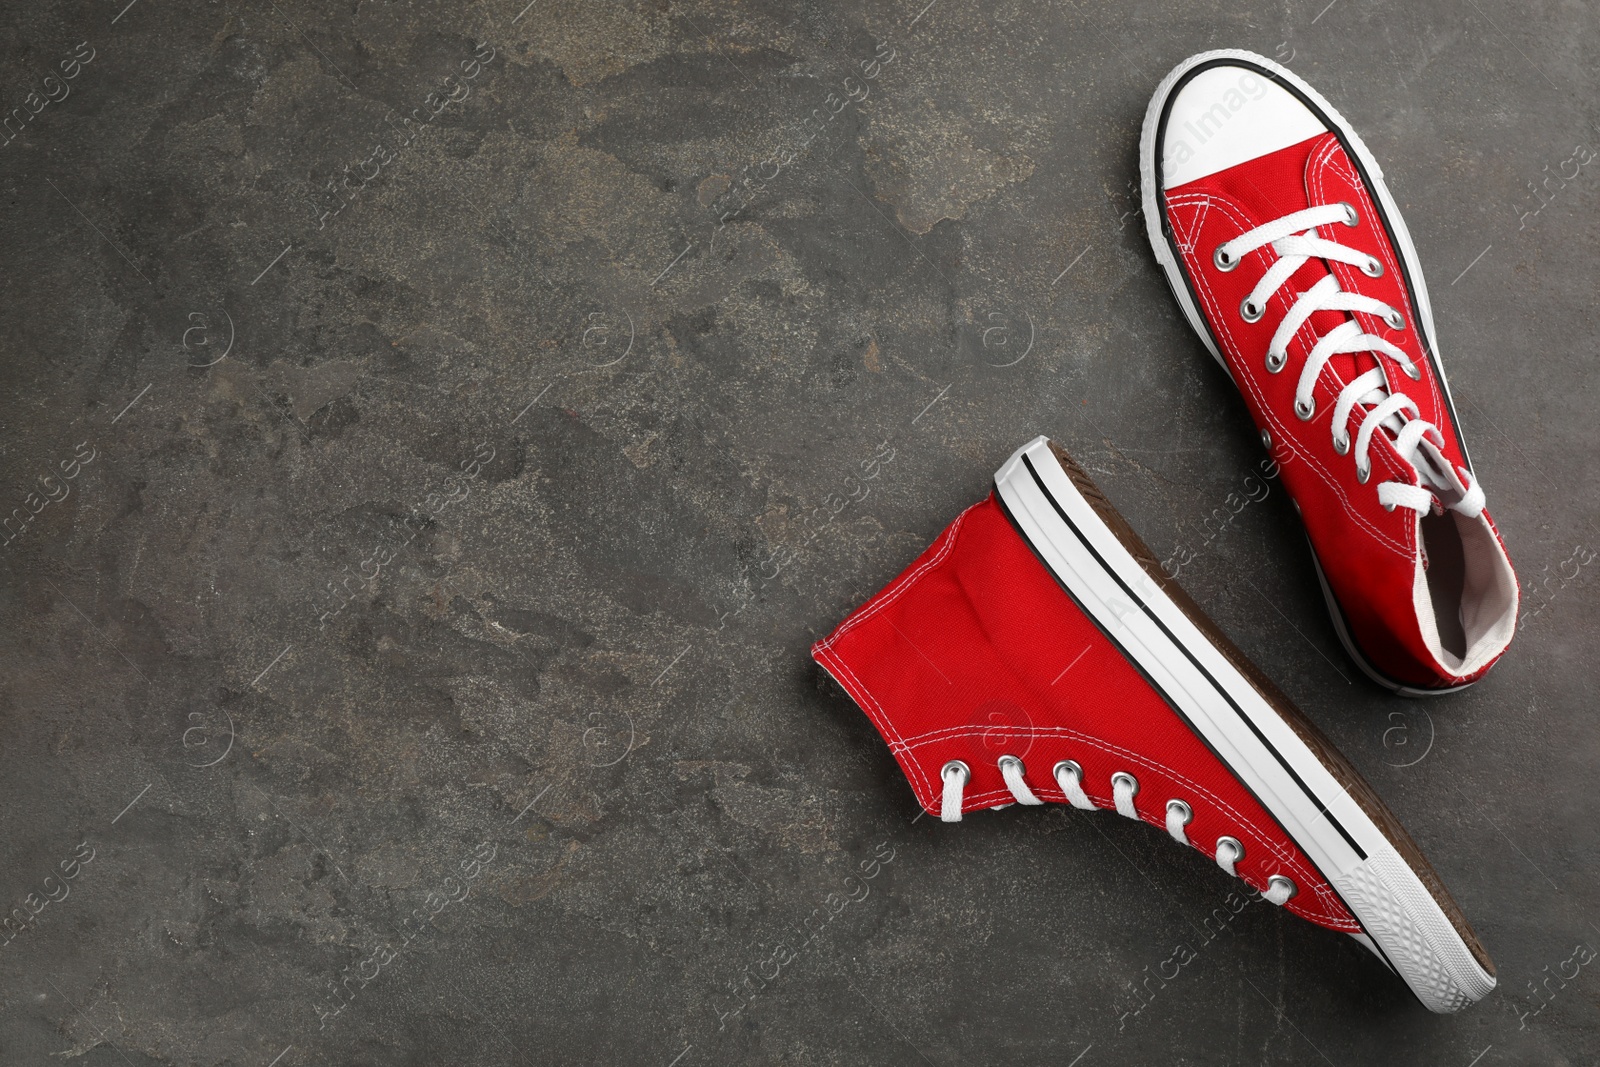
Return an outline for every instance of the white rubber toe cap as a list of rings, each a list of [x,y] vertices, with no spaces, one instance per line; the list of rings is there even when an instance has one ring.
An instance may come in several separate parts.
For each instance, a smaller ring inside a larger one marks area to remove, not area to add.
[[[1321,120],[1292,94],[1256,70],[1224,64],[1205,69],[1186,82],[1171,101],[1161,153],[1164,187],[1173,188],[1322,134],[1328,129]]]

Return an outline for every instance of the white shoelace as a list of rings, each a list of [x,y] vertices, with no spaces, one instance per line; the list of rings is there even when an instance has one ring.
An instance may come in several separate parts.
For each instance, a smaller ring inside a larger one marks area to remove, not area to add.
[[[1353,265],[1370,277],[1380,277],[1384,268],[1377,258],[1317,235],[1317,226],[1360,224],[1356,209],[1343,203],[1303,209],[1255,228],[1217,247],[1213,258],[1218,270],[1233,271],[1248,253],[1269,245],[1279,255],[1240,305],[1240,314],[1248,323],[1260,320],[1273,296],[1305,262],[1313,258]],[[1392,391],[1381,365],[1354,378],[1339,392],[1331,423],[1334,450],[1342,455],[1353,451],[1359,481],[1365,483],[1371,475],[1370,442],[1381,425],[1391,430],[1395,451],[1447,500],[1459,493],[1419,450],[1424,437],[1436,448],[1443,448],[1443,438],[1434,424],[1421,419],[1418,405],[1403,393]],[[1336,276],[1331,273],[1299,295],[1273,334],[1265,360],[1269,373],[1279,373],[1288,360],[1288,346],[1301,327],[1318,311],[1363,312],[1381,317],[1395,330],[1405,326],[1403,313],[1379,300],[1343,290]],[[1412,380],[1421,380],[1421,371],[1402,349],[1348,319],[1317,339],[1307,356],[1295,389],[1295,414],[1304,422],[1315,415],[1314,384],[1335,355],[1363,352],[1390,359]],[[1434,494],[1423,487],[1389,480],[1376,487],[1380,503],[1389,511],[1400,505],[1426,515],[1434,507]],[[1484,494],[1467,470],[1456,469],[1465,492],[1445,506],[1474,518],[1484,507]],[[1359,404],[1367,407],[1353,446],[1346,428],[1351,412]]]
[[[942,769],[941,820],[948,823],[961,822],[964,792],[971,778],[970,768],[963,761],[951,760]],[[1053,778],[1073,807],[1095,811],[1098,807],[1086,794],[1082,786],[1083,770],[1076,761],[1062,760],[1053,767]],[[1023,760],[1007,753],[996,760],[1003,779],[1015,802],[1024,805],[1040,805],[1046,803],[1026,784]],[[1139,790],[1137,778],[1129,772],[1119,771],[1112,776],[1113,804],[1118,813],[1129,818],[1141,820],[1133,801]],[[1184,829],[1193,819],[1191,805],[1179,799],[1170,799],[1166,806],[1166,830],[1179,844],[1192,845]],[[1229,875],[1238,877],[1235,866],[1245,855],[1244,847],[1239,839],[1224,835],[1217,840],[1216,862]],[[1284,874],[1270,875],[1264,899],[1282,906],[1298,892],[1296,884]]]

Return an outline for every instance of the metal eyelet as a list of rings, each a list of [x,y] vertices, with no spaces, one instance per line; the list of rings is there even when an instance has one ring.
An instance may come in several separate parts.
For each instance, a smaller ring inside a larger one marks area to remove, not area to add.
[[[1280,874],[1273,874],[1268,880],[1269,890],[1281,887],[1286,887],[1288,892],[1285,901],[1292,899],[1298,894],[1298,888],[1292,879]]]
[[[1359,225],[1359,215],[1354,207],[1347,202],[1340,202],[1339,205],[1345,209],[1346,214],[1346,218],[1342,220],[1344,225],[1354,228]]]
[[[1169,815],[1175,813],[1179,816],[1181,823],[1186,826],[1191,823],[1193,816],[1190,806],[1184,801],[1177,799],[1170,799],[1165,806]]]
[[[1071,774],[1074,780],[1081,783],[1083,776],[1082,766],[1074,760],[1064,760],[1058,762],[1052,769],[1052,777],[1059,779],[1063,771]]]
[[[951,760],[944,765],[940,773],[941,781],[949,778],[952,771],[959,773],[962,777],[963,785],[971,781],[971,772],[967,764],[960,760]]]
[[[1281,371],[1285,365],[1287,360],[1287,353],[1270,351],[1269,349],[1266,358],[1266,368],[1269,372],[1275,374]]]
[[[1395,510],[1396,504],[1392,502],[1382,503],[1382,506],[1386,511],[1391,513]]]
[[[1273,440],[1269,430],[1261,429],[1260,437],[1263,447],[1270,452],[1273,445]]]
[[[1253,304],[1247,296],[1240,304],[1240,313],[1245,322],[1252,323],[1259,321],[1264,314],[1265,310],[1264,306]]]
[[[1015,766],[1019,771],[1023,769],[1023,765],[1022,760],[1018,757],[1010,754],[1006,754],[999,757],[996,764],[1002,769],[1009,764]]]
[[[1413,359],[1404,367],[1404,371],[1409,378],[1414,381],[1420,381],[1421,377],[1421,370]]]
[[[1384,320],[1390,329],[1398,331],[1405,329],[1405,317],[1396,309],[1391,308],[1389,314],[1384,315]]]
[[[1114,773],[1111,778],[1113,786],[1121,784],[1125,785],[1129,788],[1131,795],[1137,796],[1139,789],[1139,784],[1136,778],[1131,774],[1127,772],[1120,771]]]
[[[1372,278],[1378,278],[1383,276],[1384,272],[1383,264],[1375,257],[1371,257],[1368,262],[1360,268],[1364,274]]]
[[[1299,400],[1295,401],[1294,410],[1297,417],[1303,421],[1309,421],[1315,413],[1316,405],[1314,398],[1312,398],[1303,406]]]
[[[1336,453],[1340,455],[1344,455],[1348,453],[1351,443],[1348,434],[1334,436],[1333,441],[1333,446]]]
[[[1230,257],[1225,250],[1225,245],[1219,245],[1215,251],[1213,258],[1214,264],[1219,271],[1230,272],[1238,266],[1242,257]]]
[[[1358,465],[1356,469],[1357,476],[1359,484],[1364,484],[1370,479],[1371,473],[1371,466],[1369,464],[1365,466]]]
[[[1219,837],[1216,844],[1216,852],[1220,853],[1224,846],[1231,846],[1234,856],[1234,864],[1242,861],[1245,855],[1244,845],[1238,839],[1231,836],[1224,835]]]

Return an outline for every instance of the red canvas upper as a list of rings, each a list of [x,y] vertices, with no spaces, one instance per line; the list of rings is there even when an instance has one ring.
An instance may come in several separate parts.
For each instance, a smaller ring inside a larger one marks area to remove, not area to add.
[[[1264,892],[1271,874],[1287,874],[1302,890],[1284,906],[1305,918],[1336,930],[1356,932],[1360,925],[1287,833],[1059,585],[991,496],[963,513],[907,570],[813,647],[812,654],[845,688],[884,736],[926,812],[940,811],[942,767],[951,759],[966,762],[973,775],[963,794],[963,812],[1012,803],[996,760],[1006,753],[1023,759],[1027,784],[1042,801],[1067,802],[1051,771],[1057,761],[1074,760],[1083,767],[1083,789],[1098,806],[1114,808],[1111,775],[1125,770],[1140,782],[1134,804],[1141,819],[1164,829],[1168,799],[1183,799],[1194,813],[1185,833],[1202,853],[1214,857],[1218,837],[1236,837],[1246,847],[1236,871],[1250,885]]]
[[[1425,353],[1400,258],[1381,224],[1378,208],[1336,135],[1327,133],[1165,191],[1166,215],[1200,308],[1258,427],[1269,431],[1284,484],[1297,504],[1320,562],[1356,641],[1378,669],[1395,680],[1426,687],[1464,684],[1488,670],[1493,660],[1466,677],[1445,673],[1423,639],[1413,598],[1417,567],[1426,564],[1419,546],[1419,515],[1406,508],[1384,509],[1374,488],[1384,480],[1419,485],[1417,474],[1382,431],[1372,436],[1370,481],[1361,484],[1352,458],[1332,450],[1330,421],[1340,389],[1352,379],[1380,364],[1370,353],[1337,354],[1316,381],[1316,413],[1305,422],[1294,414],[1294,397],[1300,369],[1316,339],[1353,314],[1362,329],[1398,345],[1416,364],[1423,376],[1415,382],[1384,360],[1391,391],[1407,394],[1442,437],[1442,453],[1455,469],[1468,465],[1440,384]],[[1305,208],[1341,202],[1357,208],[1359,225],[1322,227],[1324,237],[1375,256],[1384,266],[1382,276],[1372,279],[1352,265],[1310,258],[1269,300],[1266,312],[1255,324],[1244,321],[1238,307],[1277,256],[1270,245],[1246,254],[1238,268],[1224,272],[1212,260],[1216,247],[1254,228]],[[1287,369],[1272,375],[1264,365],[1270,339],[1298,296],[1332,270],[1344,290],[1372,297],[1404,312],[1405,324],[1398,330],[1368,312],[1319,311],[1302,326],[1289,346]],[[1347,429],[1353,439],[1366,409],[1357,404]]]

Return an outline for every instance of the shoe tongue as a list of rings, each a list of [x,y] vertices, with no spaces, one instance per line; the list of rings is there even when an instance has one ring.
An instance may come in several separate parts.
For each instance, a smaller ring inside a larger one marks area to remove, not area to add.
[[[1433,442],[1424,437],[1418,444],[1418,461],[1415,465],[1421,485],[1434,493],[1443,507],[1450,508],[1461,502],[1469,494],[1469,488],[1443,453]]]

